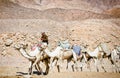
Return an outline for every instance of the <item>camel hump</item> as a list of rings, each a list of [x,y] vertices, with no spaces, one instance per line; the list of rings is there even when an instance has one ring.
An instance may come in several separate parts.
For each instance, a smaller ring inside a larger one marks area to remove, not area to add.
[[[67,52],[71,51],[71,49],[64,49],[63,52]]]
[[[71,57],[73,55],[72,50],[68,50],[64,52],[63,51],[63,56],[67,58],[67,57]]]
[[[110,54],[110,50],[106,43],[101,43],[100,45],[103,51],[108,55]]]

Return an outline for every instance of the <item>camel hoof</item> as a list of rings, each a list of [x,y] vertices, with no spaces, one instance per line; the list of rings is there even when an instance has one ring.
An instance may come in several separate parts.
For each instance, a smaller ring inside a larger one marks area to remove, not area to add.
[[[81,71],[83,71],[82,67],[80,67]]]
[[[45,72],[40,72],[39,75],[47,75],[47,73]]]
[[[38,72],[37,75],[42,75],[42,73],[40,72]]]
[[[47,73],[45,72],[41,73],[44,75],[47,75]]]
[[[97,69],[97,72],[99,72],[99,69]]]
[[[32,73],[28,73],[28,75],[32,75]]]

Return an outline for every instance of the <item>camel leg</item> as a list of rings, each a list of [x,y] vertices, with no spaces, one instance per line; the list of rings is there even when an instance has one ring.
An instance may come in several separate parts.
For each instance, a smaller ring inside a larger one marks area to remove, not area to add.
[[[80,70],[83,71],[83,69],[84,68],[80,67]]]
[[[67,64],[66,69],[68,69],[68,61]]]
[[[95,66],[97,70],[98,73],[99,71],[99,70],[97,66],[98,59],[94,59],[95,63]]]
[[[67,63],[66,69],[68,69],[68,65],[70,61],[69,60],[68,58]]]
[[[60,56],[59,59],[57,61],[57,66],[58,72],[60,72],[60,68],[64,67],[62,65],[63,60]]]
[[[69,61],[73,61],[71,59],[67,59],[67,65],[66,69],[68,69],[68,64],[71,62]],[[74,65],[71,66],[73,73],[74,71]]]
[[[47,75],[49,71],[49,64],[48,66],[49,60],[47,58],[45,61],[46,69],[46,73],[45,71],[44,75]]]
[[[29,71],[29,75],[33,74],[32,73],[32,69],[33,61],[30,61]]]
[[[58,72],[60,72],[60,67],[61,66],[57,65]]]
[[[35,65],[35,69],[38,71],[39,71],[38,67],[39,66]]]
[[[78,67],[77,62],[77,54],[72,50],[74,62],[76,71],[78,71],[78,68],[77,65]]]
[[[72,69],[73,73],[75,70],[74,69],[74,65],[72,65]]]
[[[75,67],[76,71],[78,71],[78,64],[76,59],[74,62],[73,60],[74,64],[73,66]],[[72,60],[71,59],[71,61],[72,61]]]
[[[38,62],[35,66],[36,70],[40,73],[37,74],[41,74],[42,72],[41,68],[40,67]]]
[[[89,68],[91,72],[90,62],[91,64],[91,59],[95,62],[94,58],[90,57],[87,59],[87,68]]]
[[[77,61],[77,57],[76,53],[72,50],[74,60]]]
[[[58,59],[55,59],[52,64],[52,69],[55,65],[56,66]]]
[[[67,65],[66,69],[68,69],[68,67],[69,63],[73,60],[69,59],[67,61]],[[74,73],[75,69],[74,71],[74,65],[71,65],[72,70]]]
[[[87,58],[83,52],[83,57],[85,61],[86,64],[88,60],[87,59]]]
[[[40,60],[40,56],[38,57],[37,58],[33,64],[32,67],[34,67]]]
[[[58,59],[54,58],[53,57],[50,61],[50,69],[52,69],[57,63]]]
[[[118,67],[117,62],[116,56],[112,53],[110,58],[108,55],[109,61],[110,59],[112,66],[113,64],[113,70],[114,68],[116,73],[120,73],[119,69],[119,65]],[[119,60],[118,61],[118,65],[119,63],[120,64]]]
[[[54,58],[51,58],[50,61],[50,69],[51,69],[54,67],[52,66]]]
[[[37,58],[32,65],[32,69],[33,67],[37,67],[36,68],[40,73],[41,71],[41,70],[39,66],[40,58],[40,56],[38,57]]]
[[[60,63],[60,59],[58,59],[57,62],[57,69],[59,73],[60,71],[60,64],[59,61]],[[59,63],[59,64],[58,64],[58,63]]]
[[[62,55],[59,59],[59,66],[62,67],[63,67],[62,63],[63,65],[63,57]]]
[[[51,63],[52,66],[51,67],[55,66],[56,65],[57,63],[57,66],[58,72],[60,72],[60,68],[59,63],[58,65],[57,62],[58,64],[58,59],[56,59],[52,62],[54,63]]]
[[[90,64],[89,60],[87,63],[87,69],[90,69],[91,72]]]
[[[107,72],[104,67],[103,64],[103,56],[101,56],[100,60],[101,68],[105,71],[103,72]]]
[[[81,53],[80,64],[81,62],[80,66],[80,70],[83,71],[83,66],[82,62],[83,58],[84,58],[82,54]]]
[[[104,71],[107,72],[104,67],[103,65],[101,66]]]
[[[68,69],[68,66],[70,62],[70,59],[67,59],[67,64],[66,69]]]

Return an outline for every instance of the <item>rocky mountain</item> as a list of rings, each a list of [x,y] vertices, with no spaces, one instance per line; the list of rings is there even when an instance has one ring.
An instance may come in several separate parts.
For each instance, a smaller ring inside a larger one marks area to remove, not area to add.
[[[72,44],[77,42],[78,43],[84,45],[89,45],[90,48],[95,48],[98,44],[102,42],[106,42],[111,49],[113,49],[114,45],[120,45],[120,0],[0,0],[0,29],[1,37],[0,35],[1,45],[5,46],[3,42],[7,40],[8,39],[12,39],[13,43],[15,43],[21,41],[25,41],[31,45],[39,41],[39,37],[41,36],[40,32],[46,32],[49,36],[49,40],[51,45],[55,45],[58,40],[62,38],[63,39],[69,38],[69,39]],[[13,35],[17,33],[23,34],[26,34],[25,39],[21,39],[24,35],[19,38],[16,37],[19,35]],[[34,36],[32,40],[34,41],[29,40],[30,33]],[[6,35],[10,35],[8,34],[12,34],[12,37],[6,37]],[[15,40],[19,39],[18,40],[18,41]]]

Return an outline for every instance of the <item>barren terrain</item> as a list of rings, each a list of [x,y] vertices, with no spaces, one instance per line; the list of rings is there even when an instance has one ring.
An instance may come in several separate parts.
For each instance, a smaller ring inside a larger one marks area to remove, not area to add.
[[[91,66],[92,70],[88,69],[84,66],[83,71],[78,71],[72,72],[70,66],[68,70],[65,70],[66,65],[66,61],[63,65],[62,72],[58,73],[56,67],[52,70],[50,70],[49,74],[45,76],[39,75],[37,75],[35,68],[34,70],[34,74],[30,76],[26,74],[28,73],[28,67],[29,65],[28,60],[21,55],[16,49],[15,51],[14,45],[19,43],[20,42],[24,42],[28,44],[28,50],[35,44],[39,42],[41,36],[41,32],[46,32],[49,38],[50,46],[51,48],[55,48],[57,42],[61,39],[63,40],[68,38],[71,44],[78,43],[81,45],[88,45],[88,46],[92,51],[98,44],[102,43],[106,43],[110,50],[111,52],[113,49],[115,44],[116,45],[120,45],[120,0],[0,0],[0,61],[0,78],[22,78],[27,77],[27,78],[31,77],[52,78],[81,78],[107,78],[105,77],[114,78],[119,78],[120,74],[115,72],[114,64],[113,66],[107,59],[104,60],[103,65],[105,69],[108,72],[105,72],[99,65],[100,72],[96,72],[96,69],[95,69],[93,64],[91,62]]]

